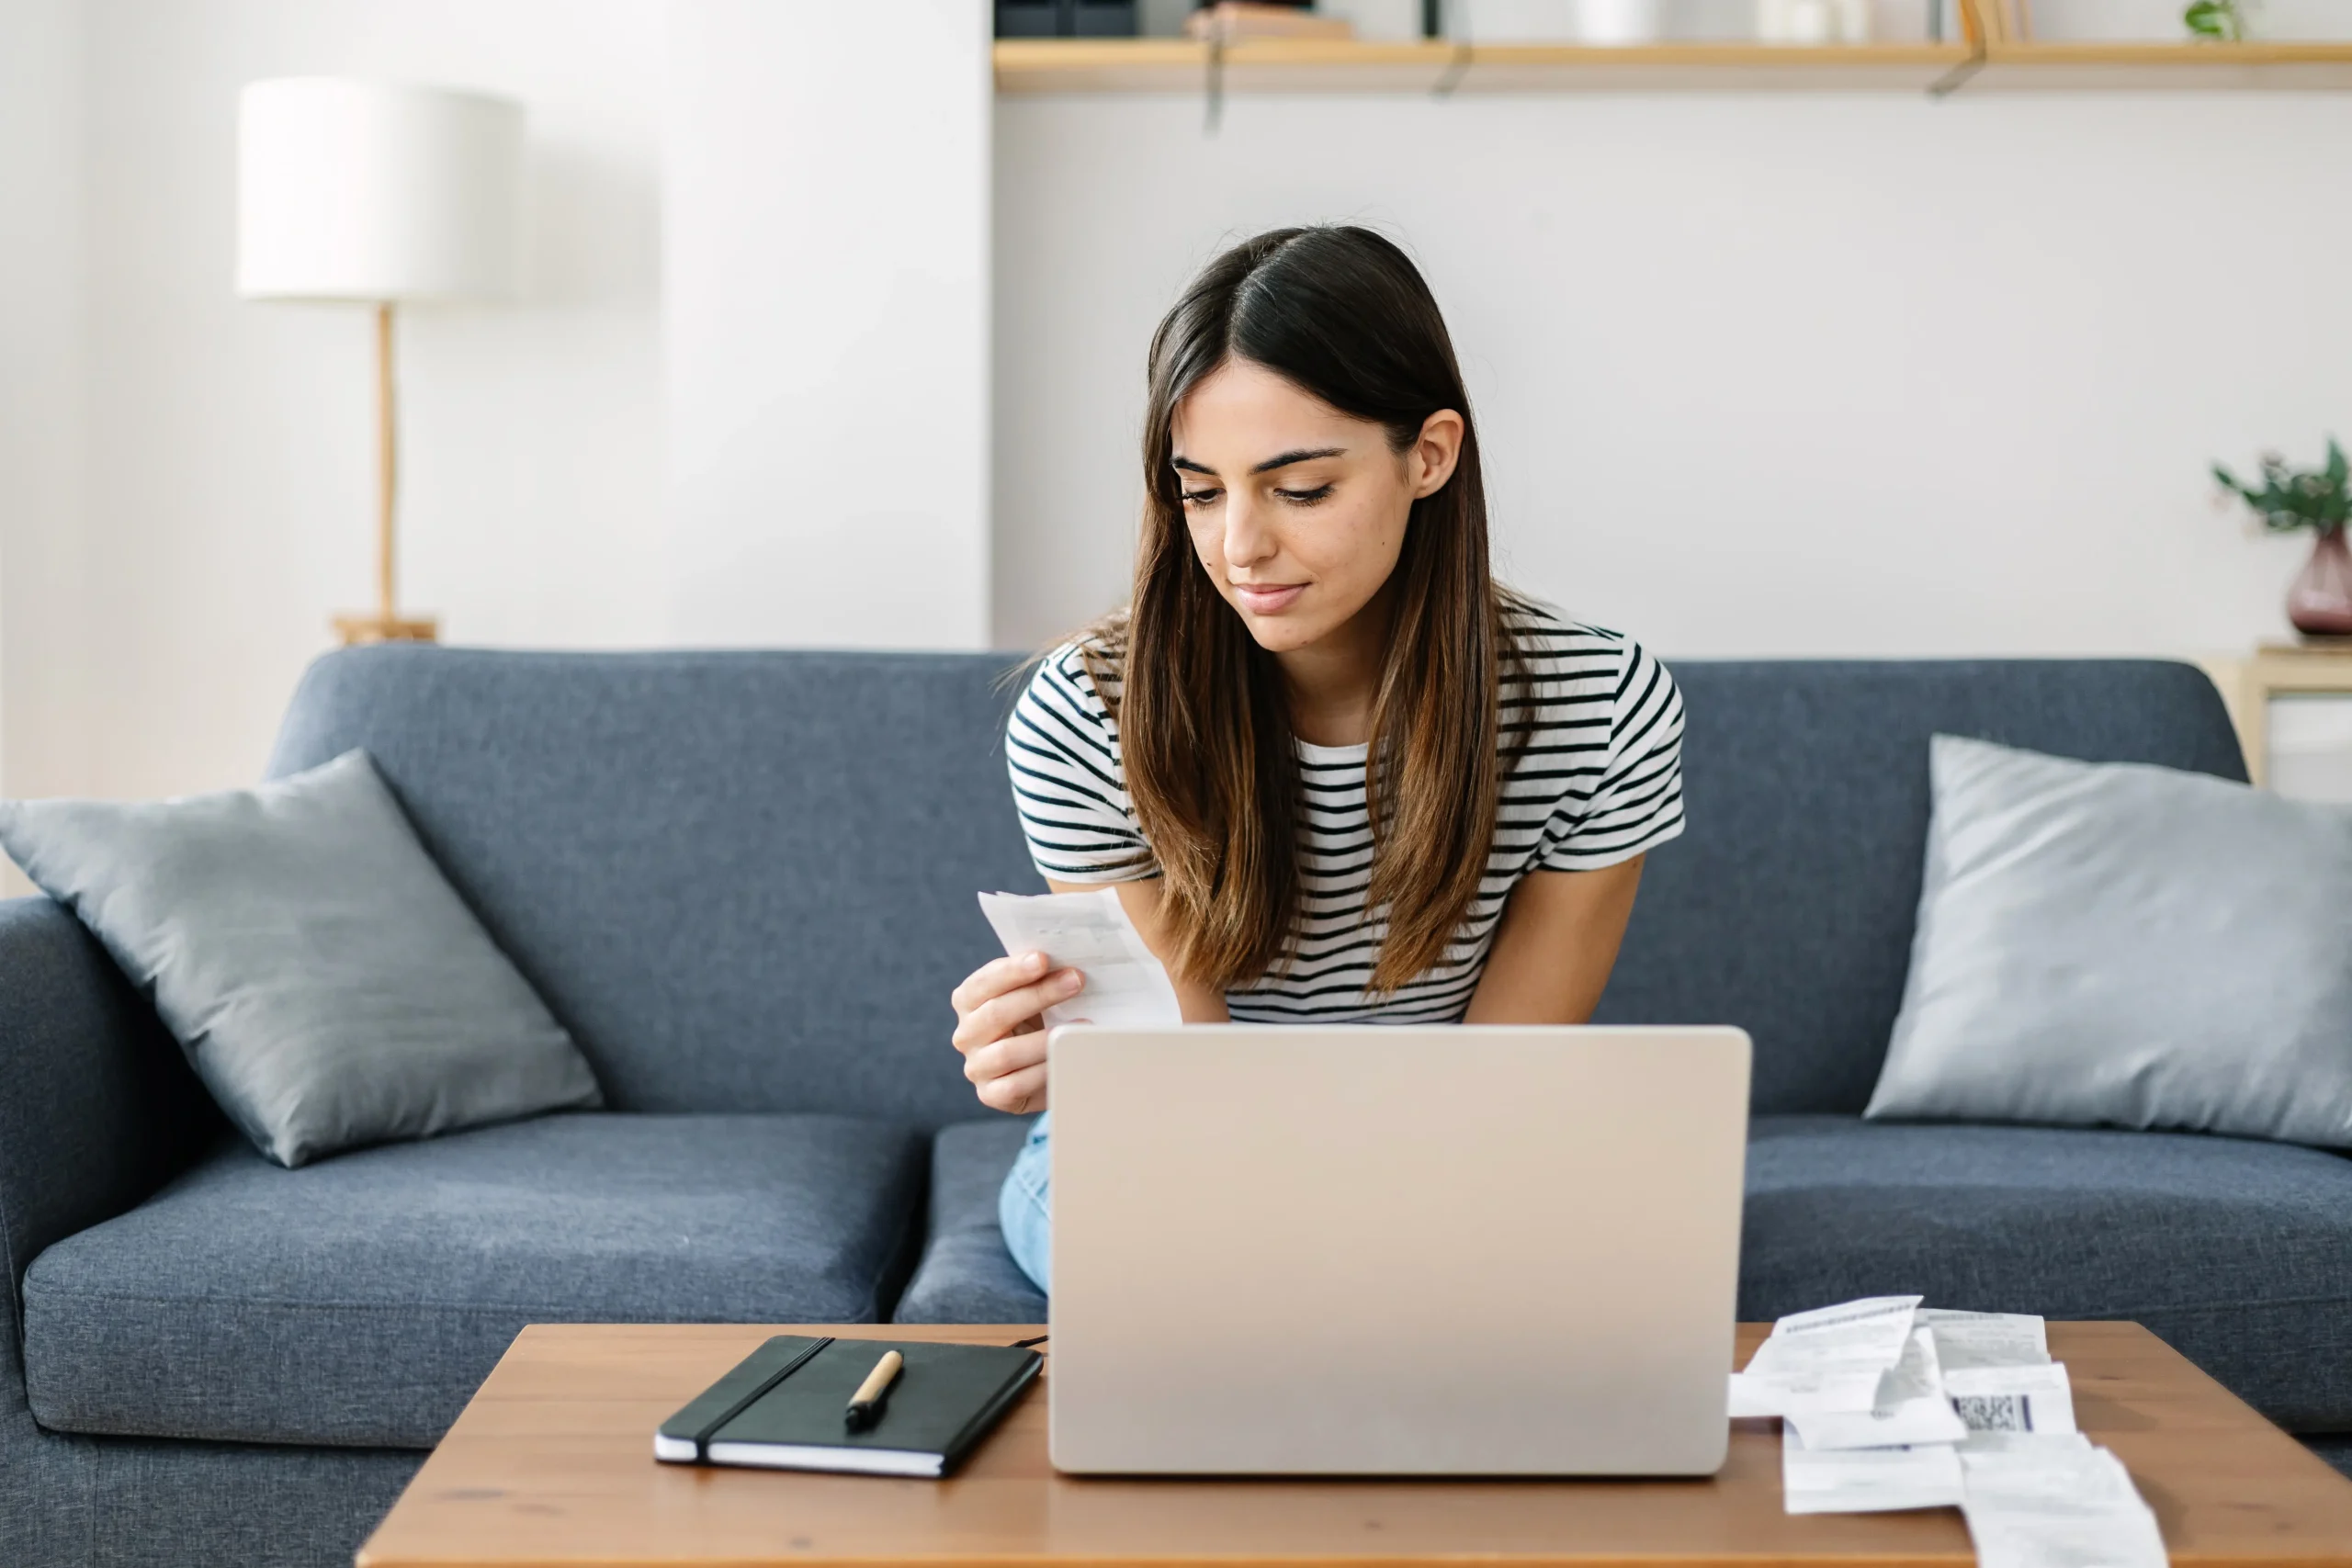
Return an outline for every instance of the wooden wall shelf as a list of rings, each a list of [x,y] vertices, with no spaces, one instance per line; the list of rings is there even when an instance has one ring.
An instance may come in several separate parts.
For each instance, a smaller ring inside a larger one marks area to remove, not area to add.
[[[2051,43],[1993,47],[1984,65],[1968,85],[1970,89],[2081,90],[2344,90],[2352,87],[2352,43],[2135,44]]]
[[[1722,91],[2132,90],[2352,90],[2352,43],[2266,44],[2019,44],[1977,53],[1962,45],[1895,44],[1815,47],[1730,43],[1605,48],[1544,45],[1348,42],[1265,39],[1230,44],[1217,63],[1223,91],[1238,93],[1553,92],[1718,90]],[[1210,82],[1212,57],[1208,45],[1182,39],[999,40],[994,54],[997,89],[1004,95],[1198,93]]]

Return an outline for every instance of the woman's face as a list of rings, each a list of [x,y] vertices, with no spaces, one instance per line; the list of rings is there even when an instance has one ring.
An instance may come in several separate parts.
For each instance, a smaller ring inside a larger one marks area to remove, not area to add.
[[[1173,459],[1193,544],[1211,581],[1262,648],[1280,654],[1311,647],[1352,623],[1385,585],[1399,557],[1413,501],[1442,487],[1458,459],[1464,420],[1453,410],[1432,414],[1406,452],[1393,451],[1383,425],[1341,413],[1262,365],[1231,358],[1201,381],[1178,407],[1172,419]]]

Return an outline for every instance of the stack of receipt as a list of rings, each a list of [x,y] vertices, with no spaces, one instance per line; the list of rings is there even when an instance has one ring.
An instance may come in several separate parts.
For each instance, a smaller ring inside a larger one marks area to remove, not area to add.
[[[1791,1514],[1961,1507],[1983,1568],[2162,1568],[2167,1561],[2156,1521],[2113,1453],[2093,1446],[2076,1428],[2066,1368],[2050,1359],[2041,1317],[1925,1309],[1917,1295],[1865,1299],[1782,1318],[1730,1387],[1730,1415],[1782,1418],[1784,1504]]]

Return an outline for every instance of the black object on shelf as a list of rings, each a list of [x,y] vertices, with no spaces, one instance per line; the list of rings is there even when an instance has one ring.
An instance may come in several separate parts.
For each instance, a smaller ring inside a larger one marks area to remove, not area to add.
[[[1069,37],[1135,37],[1138,27],[1136,0],[995,0],[995,36],[1001,38]]]
[[[1424,38],[1433,39],[1444,37],[1443,0],[1421,0],[1422,30]]]

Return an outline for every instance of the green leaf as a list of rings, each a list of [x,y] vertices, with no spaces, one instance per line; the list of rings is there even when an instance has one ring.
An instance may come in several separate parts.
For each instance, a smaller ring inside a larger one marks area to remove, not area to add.
[[[2259,485],[2242,478],[2219,461],[2209,465],[2213,479],[2224,491],[2242,501],[2267,529],[2283,533],[2305,529],[2333,530],[2352,524],[2352,462],[2335,437],[2329,436],[2325,464],[2309,469],[2300,468],[2277,451],[2266,451],[2259,455]]]
[[[2244,37],[2243,14],[2238,0],[2194,0],[2183,13],[2184,23],[2191,33],[2202,38],[2229,41],[2242,40]]]

